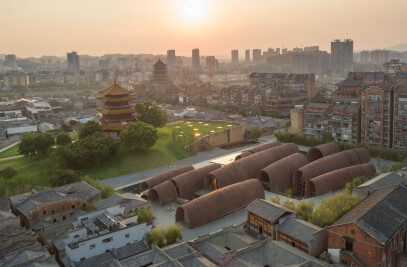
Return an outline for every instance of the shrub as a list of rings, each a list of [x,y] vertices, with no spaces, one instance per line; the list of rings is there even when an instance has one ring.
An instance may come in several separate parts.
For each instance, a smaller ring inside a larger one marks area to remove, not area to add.
[[[154,218],[153,213],[153,211],[151,207],[143,207],[139,209],[138,208],[138,212],[137,223],[146,222],[147,224],[151,224]]]

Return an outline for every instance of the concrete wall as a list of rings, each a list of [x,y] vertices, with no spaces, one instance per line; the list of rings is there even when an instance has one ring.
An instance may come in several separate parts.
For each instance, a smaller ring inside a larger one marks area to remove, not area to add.
[[[289,133],[302,134],[304,125],[304,115],[303,110],[296,109],[292,109],[291,111],[290,109],[290,117],[291,125],[288,130]]]
[[[227,144],[242,141],[244,140],[244,135],[246,128],[246,124],[242,124],[236,126],[229,129],[224,130],[220,132],[216,132],[202,137],[197,140],[192,144],[184,148],[188,150],[195,151],[200,151]]]

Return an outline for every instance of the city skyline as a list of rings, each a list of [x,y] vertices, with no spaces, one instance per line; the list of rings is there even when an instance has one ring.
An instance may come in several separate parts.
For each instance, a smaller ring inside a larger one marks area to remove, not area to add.
[[[407,2],[400,0],[390,0],[385,5],[380,1],[332,1],[328,3],[321,0],[298,1],[274,1],[258,0],[256,4],[234,0],[220,2],[212,0],[178,0],[161,2],[155,1],[144,2],[124,0],[112,2],[91,0],[84,2],[75,0],[63,3],[46,0],[39,2],[30,1],[23,4],[18,1],[5,1],[2,5],[9,15],[0,18],[1,32],[4,37],[0,45],[0,54],[15,54],[19,57],[37,57],[45,55],[63,56],[68,51],[76,50],[81,55],[86,54],[94,56],[117,53],[126,54],[165,54],[168,49],[175,49],[178,56],[191,56],[192,48],[199,48],[202,55],[229,56],[232,49],[239,49],[239,60],[243,59],[244,49],[287,47],[289,48],[314,45],[319,45],[321,50],[330,51],[330,42],[338,38],[342,39],[349,38],[355,41],[355,50],[384,48],[407,41],[398,34],[404,30],[399,20],[407,6]],[[294,16],[301,24],[288,20]],[[235,26],[236,21],[245,21],[243,25]]]

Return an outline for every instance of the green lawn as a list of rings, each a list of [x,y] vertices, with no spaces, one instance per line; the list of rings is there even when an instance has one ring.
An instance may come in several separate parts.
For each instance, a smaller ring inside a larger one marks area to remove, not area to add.
[[[144,151],[130,151],[122,147],[116,156],[101,166],[81,171],[83,175],[88,174],[91,178],[98,179],[103,179],[159,167],[194,155],[196,154],[185,150],[184,147],[189,144],[191,135],[194,141],[200,136],[204,136],[212,131],[220,131],[231,127],[232,126],[220,123],[192,122],[182,121],[175,123],[168,124],[163,128],[158,128],[158,139],[154,146]],[[28,158],[20,158],[2,161],[0,163],[0,169],[10,166],[18,171],[18,175],[22,177],[26,180],[26,184],[49,186],[48,178],[56,169],[55,163],[52,159],[34,160],[32,161]],[[198,132],[199,136],[195,136]]]
[[[0,153],[0,159],[9,157],[19,155],[18,149],[19,147],[19,145],[16,145]]]

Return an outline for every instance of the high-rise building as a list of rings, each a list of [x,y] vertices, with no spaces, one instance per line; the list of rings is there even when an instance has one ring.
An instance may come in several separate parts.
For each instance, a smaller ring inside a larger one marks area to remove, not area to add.
[[[368,51],[361,51],[360,55],[361,57],[360,61],[362,65],[363,64],[369,64],[370,62],[370,52]]]
[[[209,73],[213,74],[215,72],[216,68],[216,60],[214,56],[210,56],[206,57],[206,68],[207,68]]]
[[[233,50],[231,51],[232,63],[233,65],[237,65],[239,62],[238,50]]]
[[[284,55],[288,53],[288,49],[287,48],[283,48],[282,51],[282,55]]]
[[[370,63],[373,64],[382,64],[388,61],[388,56],[389,52],[386,50],[375,50],[370,52]]]
[[[406,121],[407,113],[407,85],[398,85],[394,91],[393,98],[394,98],[393,103],[394,110],[393,115],[394,113],[393,120],[393,148],[406,149],[407,147],[407,119]]]
[[[168,50],[167,53],[167,66],[170,68],[175,66],[176,64],[176,59],[175,50]]]
[[[248,50],[245,50],[245,61],[246,63],[250,63],[250,49],[246,49]]]
[[[353,71],[353,41],[349,39],[343,40],[345,41],[341,41],[338,39],[331,42],[331,66],[333,71],[351,72]]]
[[[200,60],[199,49],[197,48],[192,50],[192,69],[196,71],[200,71],[201,67],[200,64]]]
[[[371,85],[367,85],[363,88],[361,106],[361,132],[362,142],[383,147],[392,147],[392,123],[393,119],[392,112],[392,97],[393,85],[390,83],[383,83],[385,84]]]
[[[256,63],[260,63],[262,56],[261,49],[253,49],[253,62]]]
[[[77,52],[74,51],[70,53],[67,53],[67,63],[68,71],[79,71],[80,67],[80,60],[78,54],[77,56]]]
[[[280,48],[276,48],[275,53],[276,55],[280,55]]]
[[[16,57],[14,54],[10,54],[5,56],[4,66],[7,67],[13,68],[11,69],[13,70],[17,70]]]

